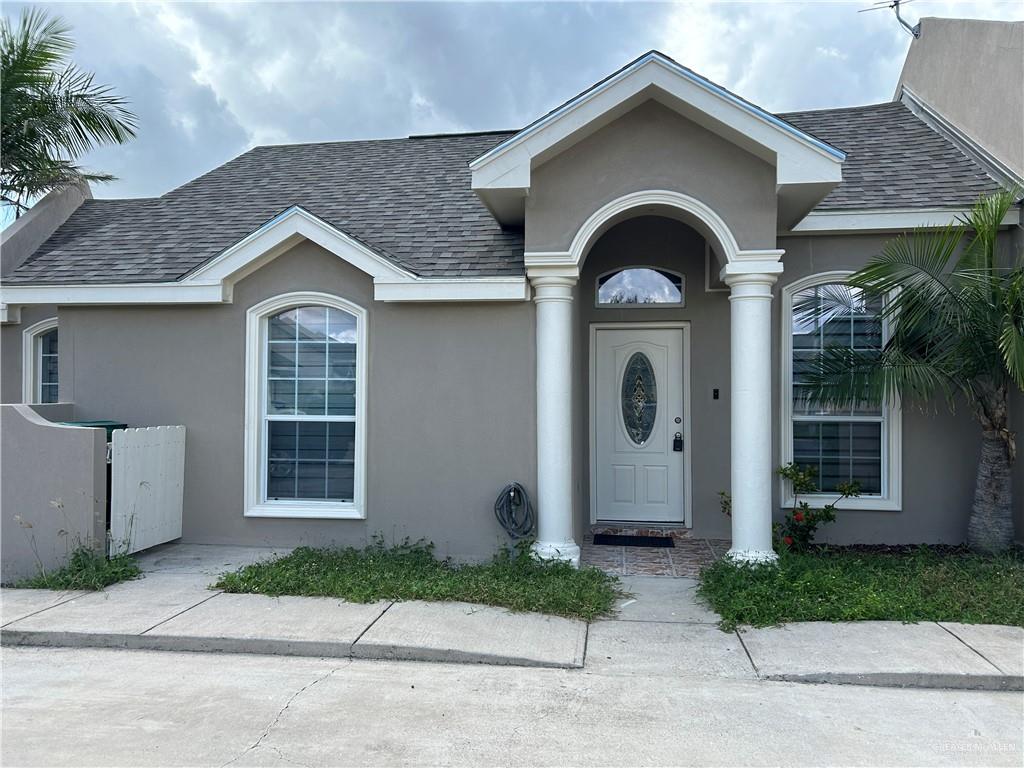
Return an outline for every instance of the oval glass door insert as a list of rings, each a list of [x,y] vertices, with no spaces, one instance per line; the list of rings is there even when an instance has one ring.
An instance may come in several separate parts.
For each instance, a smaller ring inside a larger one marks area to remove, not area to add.
[[[653,367],[649,358],[641,352],[636,352],[629,358],[625,367],[621,390],[621,404],[623,420],[627,434],[636,445],[641,446],[648,440],[653,430],[657,406],[657,386]]]

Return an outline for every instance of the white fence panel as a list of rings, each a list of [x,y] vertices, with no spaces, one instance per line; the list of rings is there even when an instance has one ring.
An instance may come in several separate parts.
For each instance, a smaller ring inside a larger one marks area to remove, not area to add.
[[[111,553],[120,551],[135,552],[181,537],[182,531],[185,437],[185,426],[158,426],[113,431],[111,451]]]

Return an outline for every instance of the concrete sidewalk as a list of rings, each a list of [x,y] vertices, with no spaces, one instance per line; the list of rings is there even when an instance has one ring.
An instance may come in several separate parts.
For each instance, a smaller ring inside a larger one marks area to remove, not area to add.
[[[174,651],[217,652],[475,663],[562,668],[583,667],[587,630],[585,622],[463,603],[383,602],[362,605],[332,598],[284,597],[226,593],[208,588],[220,573],[282,552],[236,547],[174,545],[139,557],[145,576],[92,593],[10,589],[0,590],[0,640],[5,645],[123,648]]]
[[[207,588],[220,573],[277,553],[271,550],[174,545],[141,557],[145,577],[93,593],[3,589],[0,593],[0,640],[5,645],[92,647],[475,663],[572,669],[584,667],[590,672],[625,676],[650,674],[905,687],[1024,691],[1024,628],[899,622],[799,623],[783,627],[724,632],[717,627],[718,617],[695,598],[696,580],[627,576],[622,582],[631,596],[621,601],[615,619],[591,623],[462,603],[390,602],[355,604],[336,599],[228,594]]]

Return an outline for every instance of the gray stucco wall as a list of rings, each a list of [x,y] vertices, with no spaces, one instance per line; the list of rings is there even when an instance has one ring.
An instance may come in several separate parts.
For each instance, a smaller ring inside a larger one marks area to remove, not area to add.
[[[527,251],[566,251],[580,226],[603,205],[633,191],[660,189],[681,192],[697,198],[717,211],[732,231],[741,248],[774,248],[776,224],[775,168],[657,102],[648,101],[532,171],[530,194],[526,204],[525,234]]]
[[[590,524],[589,400],[589,352],[590,324],[601,322],[635,322],[686,321],[690,322],[691,440],[687,448],[692,468],[693,533],[702,536],[729,537],[729,520],[720,513],[718,493],[729,488],[730,464],[729,349],[730,341],[728,292],[705,292],[705,241],[697,232],[680,222],[660,217],[639,217],[615,226],[597,241],[587,258],[581,274],[578,305],[576,401],[582,406],[577,412],[576,446],[578,507],[581,524]],[[595,306],[597,277],[610,270],[633,265],[660,267],[683,273],[685,284],[685,307],[672,306],[621,309]],[[719,388],[720,399],[713,400],[712,389]]]
[[[239,283],[232,305],[181,307],[61,307],[61,399],[74,401],[77,419],[113,418],[134,425],[183,424],[189,428],[184,523],[185,541],[255,544],[362,544],[372,533],[434,540],[441,554],[470,558],[485,556],[506,539],[494,521],[491,506],[500,486],[517,479],[535,493],[534,307],[531,303],[418,305],[373,303],[370,278],[314,245],[304,243]],[[309,288],[335,294],[365,306],[369,314],[368,479],[366,521],[321,521],[250,519],[242,517],[245,309],[273,295]],[[688,320],[691,325],[691,450],[694,533],[709,536],[728,535],[728,522],[719,512],[717,494],[729,483],[729,294],[704,292],[704,243],[698,233],[673,220],[648,217],[627,221],[610,230],[591,250],[576,292],[575,501],[578,536],[589,524],[589,322],[598,321]],[[903,410],[903,509],[899,512],[846,511],[826,532],[829,540],[879,542],[962,541],[971,500],[980,438],[966,407],[952,415],[938,402],[927,411]],[[772,338],[775,367],[778,371],[782,286],[811,273],[860,267],[886,241],[884,236],[783,237],[785,271],[775,291]],[[687,307],[637,310],[594,308],[595,281],[599,273],[628,264],[663,266],[685,274]],[[4,387],[20,396],[20,336],[24,325],[54,314],[49,308],[26,308],[22,325],[4,327]],[[1024,530],[1024,464],[1016,467],[1018,532]],[[1012,401],[1015,427],[1024,435],[1024,397]],[[771,378],[777,426],[779,376]]]
[[[22,348],[23,334],[25,329],[40,321],[58,316],[57,307],[50,305],[23,306],[20,311],[20,322],[0,325],[0,403],[22,403]],[[59,351],[63,335],[58,336]]]
[[[70,216],[86,199],[92,199],[92,193],[87,182],[50,192],[33,205],[31,209],[5,228],[0,236],[0,275],[5,275],[19,266],[43,244]]]
[[[964,19],[924,18],[921,22],[921,37],[912,41],[900,79],[900,86],[905,85],[959,128],[1020,175],[1024,175],[1024,79],[1024,22],[1004,22]]]
[[[378,531],[390,539],[425,537],[435,542],[441,555],[470,558],[486,556],[507,539],[492,515],[495,496],[504,484],[516,479],[535,492],[535,405],[533,307],[530,303],[417,305],[373,303],[371,278],[315,245],[304,242],[237,284],[231,305],[184,307],[61,308],[62,398],[74,400],[78,419],[114,418],[133,425],[183,424],[188,428],[183,541],[246,544],[361,544]],[[356,521],[257,519],[243,517],[243,456],[245,319],[247,308],[271,296],[298,290],[318,290],[346,298],[368,309],[368,403],[367,520]]]
[[[106,466],[106,435],[104,430],[61,426],[51,423],[27,406],[4,405],[0,407],[0,477],[0,536],[2,547],[0,582],[7,583],[35,575],[41,567],[49,570],[63,565],[68,552],[80,545],[101,547],[105,545]],[[68,408],[49,406],[52,415],[64,417]]]

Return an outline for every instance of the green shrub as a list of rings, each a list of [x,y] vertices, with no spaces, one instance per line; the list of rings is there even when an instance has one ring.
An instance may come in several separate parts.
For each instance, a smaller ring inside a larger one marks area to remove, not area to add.
[[[960,548],[819,548],[804,552],[782,549],[777,566],[737,563],[723,558],[702,571],[698,593],[722,618],[722,629],[732,629],[739,625],[766,626],[795,621],[854,621],[858,620],[943,621],[1024,626],[1024,556],[1020,551],[991,556],[972,554]]]
[[[541,561],[532,556],[527,542],[521,542],[512,550],[502,550],[487,564],[459,564],[435,558],[432,544],[422,541],[388,546],[379,536],[367,548],[321,549],[302,547],[283,557],[247,566],[223,575],[215,586],[226,591],[275,595],[329,596],[356,602],[400,600],[459,601],[505,607],[517,611],[533,611],[587,620],[610,614],[620,593],[616,579],[593,567],[576,568],[562,561]]]
[[[821,508],[812,508],[807,501],[799,498],[803,495],[819,493],[819,489],[815,481],[815,471],[811,469],[803,469],[792,462],[779,468],[776,473],[791,483],[794,499],[793,507],[786,512],[783,522],[773,526],[777,550],[783,547],[799,551],[806,551],[814,541],[817,529],[823,523],[834,522],[836,505],[843,499],[860,496],[859,484],[855,483],[843,483],[838,486],[839,496],[832,502]]]

